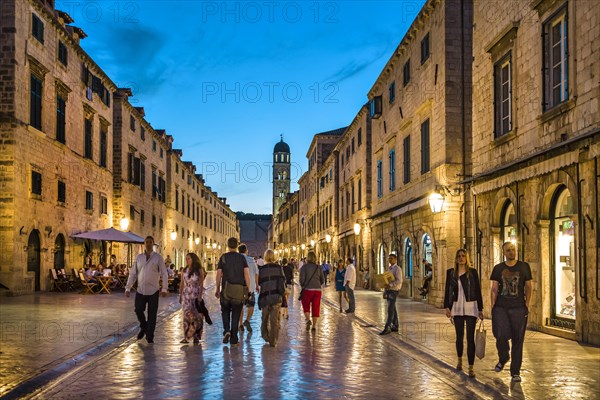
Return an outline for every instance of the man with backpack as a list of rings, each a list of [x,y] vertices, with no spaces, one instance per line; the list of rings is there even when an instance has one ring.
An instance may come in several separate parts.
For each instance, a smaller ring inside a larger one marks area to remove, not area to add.
[[[223,343],[230,343],[232,347],[238,347],[238,324],[242,310],[243,305],[248,295],[248,289],[250,286],[250,279],[246,257],[236,251],[238,247],[238,240],[233,237],[228,239],[227,245],[229,251],[221,256],[218,263],[216,279],[216,287],[215,296],[220,299],[223,324]]]

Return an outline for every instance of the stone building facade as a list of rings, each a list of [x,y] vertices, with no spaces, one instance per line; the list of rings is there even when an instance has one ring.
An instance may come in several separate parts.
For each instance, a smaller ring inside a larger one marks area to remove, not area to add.
[[[600,68],[600,8],[594,1],[567,1],[537,0],[512,3],[495,3],[492,9],[479,0],[474,8],[473,123],[473,178],[469,180],[473,193],[475,252],[483,277],[483,291],[489,292],[489,277],[493,266],[501,261],[501,244],[507,240],[516,243],[519,257],[531,265],[534,287],[529,320],[530,327],[552,334],[600,345],[600,292],[598,273],[600,239],[598,221],[600,133],[600,86],[598,75]],[[486,311],[489,311],[489,296],[484,296]]]
[[[170,256],[177,268],[185,266],[185,255],[189,252],[196,252],[205,265],[206,269],[214,269],[218,258],[221,253],[225,251],[227,239],[233,236],[239,238],[239,225],[236,214],[231,210],[225,198],[219,197],[205,182],[201,174],[196,174],[196,167],[190,162],[182,161],[183,150],[169,148],[167,160],[167,207],[166,224],[168,232],[164,245],[165,252]]]
[[[321,169],[328,159],[333,153],[335,146],[347,128],[340,128],[333,130],[319,133],[314,136],[307,153],[308,167],[305,178],[300,185],[300,202],[304,201],[307,206],[303,211],[306,213],[300,216],[301,226],[300,241],[316,251],[317,255],[322,258],[323,254],[322,243],[325,243],[325,231],[319,229],[321,221],[319,215],[324,199],[321,198],[321,194],[319,180]]]
[[[338,174],[337,152],[334,150],[319,169],[317,178],[318,186],[319,201],[317,213],[317,223],[319,251],[318,256],[320,260],[331,262],[339,257],[336,251],[337,241],[337,227],[339,223],[339,216],[336,214],[339,207],[337,203],[339,199],[338,192],[339,183],[337,178]]]
[[[314,139],[308,153],[309,169],[300,180],[299,208],[306,217],[332,200],[336,208],[333,220],[316,234],[301,227],[300,243],[307,244],[331,233],[331,247],[341,255],[351,253],[353,236],[349,232],[353,220],[360,221],[372,250],[367,265],[374,274],[384,271],[388,252],[396,252],[406,275],[403,295],[417,300],[416,288],[420,286],[424,272],[419,263],[424,258],[433,264],[433,281],[427,301],[441,307],[443,297],[445,270],[453,265],[456,249],[466,247],[483,283],[484,313],[489,318],[489,279],[493,266],[502,261],[502,242],[516,242],[519,258],[530,264],[535,282],[529,320],[530,328],[588,343],[600,344],[599,220],[600,84],[597,74],[600,69],[600,15],[600,8],[593,1],[536,0],[496,3],[480,1],[428,0],[369,92],[369,115],[371,168],[367,170],[369,208],[361,215],[352,214],[352,181],[363,166],[348,165],[348,133],[361,116],[360,112],[329,156],[322,161],[318,176],[322,181],[333,166],[334,201],[327,181],[318,188],[313,187]]]
[[[387,266],[387,255],[392,252],[398,254],[398,265],[404,269],[405,279],[401,295],[411,298],[420,298],[418,291],[425,273],[420,260],[426,259],[433,264],[433,279],[428,301],[439,306],[443,303],[445,270],[453,265],[456,250],[465,246],[465,193],[460,182],[469,172],[470,137],[471,127],[470,73],[472,10],[472,2],[455,0],[437,1],[427,1],[368,94],[371,103],[372,131],[372,191],[370,228],[374,255],[374,273],[382,273]],[[435,214],[430,210],[429,197],[433,192],[444,199],[442,211]]]
[[[336,258],[346,259],[349,257],[353,258],[359,277],[359,283],[372,264],[371,251],[370,221],[371,213],[371,172],[372,166],[371,137],[371,119],[368,105],[364,105],[344,133],[335,147],[332,159],[333,166],[327,171],[327,161],[324,169],[325,174],[333,177],[333,188],[335,209],[333,248]]]
[[[113,107],[114,111],[113,142],[113,225],[139,234],[144,237],[150,235],[154,237],[156,243],[160,244],[165,243],[167,238],[164,218],[166,214],[166,188],[167,154],[172,138],[167,136],[163,130],[155,130],[145,119],[144,108],[132,106],[128,100],[133,94],[129,88],[119,88],[114,95]],[[131,252],[127,252],[127,246],[114,243],[112,253],[116,255],[118,263],[126,263],[127,256],[131,257]]]
[[[79,41],[87,36],[82,30],[69,24],[73,21],[68,15],[55,10],[49,2],[8,0],[2,3],[1,69],[3,73],[0,127],[1,143],[0,154],[2,191],[0,206],[0,281],[14,293],[47,290],[49,286],[49,268],[83,265],[83,254],[92,251],[98,257],[102,256],[103,249],[73,242],[70,237],[73,233],[101,228],[111,224],[113,187],[112,182],[112,95],[117,87],[79,46]]]
[[[94,264],[108,260],[109,252],[114,252],[124,262],[125,248],[105,243],[71,238],[74,234],[112,227],[119,228],[121,218],[128,217],[130,230],[142,235],[153,234],[166,251],[168,206],[157,195],[167,192],[168,154],[173,140],[162,131],[153,129],[145,120],[143,109],[133,107],[126,101],[132,92],[119,89],[78,43],[87,36],[66,13],[55,9],[53,0],[3,0],[0,4],[0,94],[0,255],[0,282],[12,295],[51,289],[50,269],[80,270],[89,256]],[[205,187],[203,209],[213,211],[212,224],[205,218],[203,228],[194,227],[193,232],[209,243],[224,243],[227,236],[239,236],[237,218],[223,199]],[[193,187],[204,184],[201,177],[194,175]],[[129,153],[135,159],[131,165],[133,180],[129,175]],[[155,168],[157,175],[156,183],[152,178]],[[142,139],[142,127],[147,137]]]

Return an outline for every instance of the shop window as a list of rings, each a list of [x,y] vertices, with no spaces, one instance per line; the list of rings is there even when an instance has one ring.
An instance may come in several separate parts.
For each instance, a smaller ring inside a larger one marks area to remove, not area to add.
[[[575,254],[575,222],[572,218],[574,214],[573,200],[568,189],[563,186],[557,190],[552,200],[551,245],[552,252],[551,261],[551,270],[552,313],[551,324],[570,329],[575,329],[576,305]]]

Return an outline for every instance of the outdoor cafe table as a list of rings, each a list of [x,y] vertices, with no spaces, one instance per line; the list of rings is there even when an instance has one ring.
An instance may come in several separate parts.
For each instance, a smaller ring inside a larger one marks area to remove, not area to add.
[[[119,286],[123,288],[125,288],[128,279],[128,275],[120,274],[115,275],[116,278]]]
[[[96,278],[99,282],[101,284],[101,288],[99,292],[97,293],[101,293],[104,292],[111,295],[111,291],[109,286],[112,281],[113,281],[111,276],[97,276]]]

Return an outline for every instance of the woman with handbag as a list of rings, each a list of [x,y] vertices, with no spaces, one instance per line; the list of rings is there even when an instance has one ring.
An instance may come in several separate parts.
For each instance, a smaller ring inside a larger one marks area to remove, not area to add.
[[[275,263],[276,259],[273,249],[267,249],[264,254],[265,265],[259,267],[258,280],[260,293],[258,299],[258,305],[262,312],[261,334],[263,339],[273,347],[277,345],[280,327],[280,310],[285,293],[285,276],[282,268],[279,264]]]
[[[196,302],[202,303],[203,285],[206,274],[197,255],[189,252],[186,256],[186,267],[181,273],[181,277],[179,301],[182,306],[183,316],[183,325],[184,337],[180,343],[188,343],[193,338],[193,343],[199,343],[203,329],[203,316],[197,308]]]
[[[444,306],[446,310],[446,315],[455,326],[456,336],[456,347],[458,359],[457,370],[462,370],[462,363],[464,332],[466,323],[467,337],[467,353],[469,366],[468,373],[469,377],[475,377],[474,367],[475,355],[475,333],[476,323],[478,318],[483,319],[483,304],[479,278],[476,270],[472,268],[468,253],[465,249],[460,249],[456,252],[454,268],[447,269],[444,302]]]
[[[317,258],[314,251],[309,251],[306,258],[306,262],[300,270],[300,280],[301,290],[299,299],[302,303],[303,311],[306,318],[306,331],[311,330],[315,331],[320,313],[320,304],[322,293],[322,287],[325,281],[322,269],[317,263]],[[312,312],[312,322],[311,319],[311,310]]]

